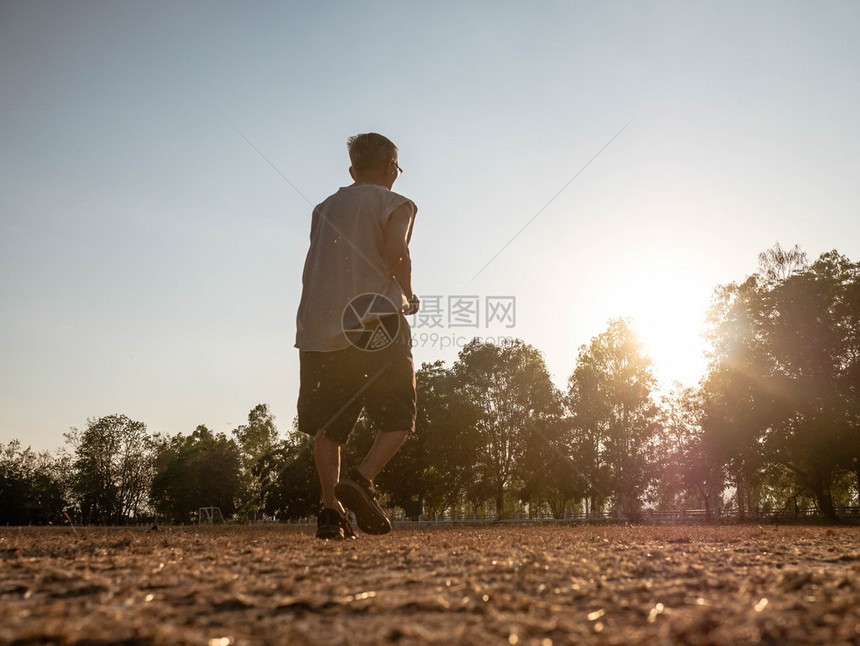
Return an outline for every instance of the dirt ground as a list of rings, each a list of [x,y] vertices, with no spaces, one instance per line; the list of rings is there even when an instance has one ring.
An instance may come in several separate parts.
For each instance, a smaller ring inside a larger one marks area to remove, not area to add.
[[[722,644],[860,644],[860,528],[736,527],[649,527],[522,525],[456,528],[396,527],[390,535],[339,543],[316,541],[312,527],[280,526],[137,529],[1,528],[0,538],[0,643],[9,644],[383,644]]]

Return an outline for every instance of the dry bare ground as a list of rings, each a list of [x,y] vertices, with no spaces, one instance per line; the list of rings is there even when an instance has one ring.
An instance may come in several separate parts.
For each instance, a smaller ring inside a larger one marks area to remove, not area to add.
[[[242,527],[131,529],[0,528],[0,643],[22,644],[438,644],[860,644],[860,528],[734,527],[624,527],[523,525],[458,528],[397,527],[390,535],[339,543],[316,541],[311,527]]]

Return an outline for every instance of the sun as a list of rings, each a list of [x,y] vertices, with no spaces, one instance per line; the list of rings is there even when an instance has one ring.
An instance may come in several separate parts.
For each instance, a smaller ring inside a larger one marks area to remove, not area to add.
[[[692,269],[693,265],[670,260],[664,256],[663,260],[649,259],[617,266],[610,280],[611,286],[604,295],[604,305],[613,317],[629,317],[646,354],[651,358],[655,375],[663,387],[671,387],[676,381],[688,386],[696,384],[706,371],[705,344],[703,336],[706,313],[713,287],[702,274]]]
[[[676,296],[669,294],[655,294],[654,299],[658,304],[640,307],[632,316],[633,324],[645,351],[653,361],[655,374],[663,385],[669,386],[676,381],[686,385],[695,385],[706,370],[706,361],[704,354],[705,345],[702,337],[704,317],[704,308],[700,309],[678,300]]]

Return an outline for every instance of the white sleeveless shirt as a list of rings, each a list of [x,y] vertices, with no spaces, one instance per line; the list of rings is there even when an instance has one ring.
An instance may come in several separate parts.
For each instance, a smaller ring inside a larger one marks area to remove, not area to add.
[[[355,297],[365,293],[382,294],[398,308],[408,305],[406,298],[383,258],[385,230],[390,215],[405,203],[412,203],[414,214],[418,209],[410,199],[377,185],[355,185],[340,189],[316,207],[312,215],[310,245],[303,271],[303,291],[297,315],[297,330],[295,347],[307,351],[333,351],[346,348],[351,344],[342,330],[342,317],[347,304]],[[409,238],[413,230],[410,222]]]

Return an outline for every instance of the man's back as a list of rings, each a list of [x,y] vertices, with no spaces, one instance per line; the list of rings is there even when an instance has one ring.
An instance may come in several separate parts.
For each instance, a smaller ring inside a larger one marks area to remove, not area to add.
[[[407,298],[393,276],[384,256],[386,229],[390,216],[405,204],[410,204],[413,215],[416,209],[410,200],[381,186],[370,184],[357,184],[339,190],[315,208],[311,226],[311,243],[304,267],[302,297],[297,316],[296,347],[302,350],[327,352],[346,348],[350,342],[344,334],[341,321],[345,307],[354,297],[368,293],[383,295],[398,309],[408,306]]]

